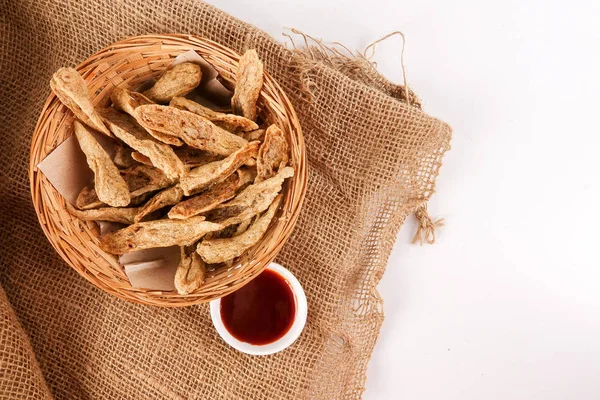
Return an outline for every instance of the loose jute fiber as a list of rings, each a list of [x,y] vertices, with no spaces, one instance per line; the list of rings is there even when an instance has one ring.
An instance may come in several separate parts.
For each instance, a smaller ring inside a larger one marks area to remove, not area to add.
[[[421,219],[428,217],[423,206],[432,193],[444,152],[448,149],[452,130],[444,123],[423,113],[415,94],[382,78],[365,58],[345,55],[315,42],[309,49],[288,50],[263,32],[197,0],[157,1],[125,0],[113,3],[93,1],[0,0],[0,158],[0,282],[6,295],[0,290],[0,398],[118,399],[359,399],[364,389],[366,368],[383,319],[382,302],[376,290],[398,231],[407,216],[419,209]],[[232,350],[218,337],[211,324],[207,305],[176,309],[164,309],[133,304],[111,296],[94,287],[64,263],[45,239],[31,204],[27,170],[31,136],[40,111],[50,91],[48,81],[58,67],[75,65],[100,49],[125,37],[153,33],[180,33],[204,36],[240,52],[255,47],[267,70],[281,84],[294,105],[304,131],[309,165],[309,181],[305,204],[296,229],[276,260],[290,269],[303,284],[310,305],[306,330],[292,347],[274,356],[252,357]],[[423,230],[434,229],[425,220]]]

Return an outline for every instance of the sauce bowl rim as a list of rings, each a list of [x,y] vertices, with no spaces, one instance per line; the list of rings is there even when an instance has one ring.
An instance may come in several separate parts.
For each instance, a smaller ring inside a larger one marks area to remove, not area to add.
[[[304,328],[306,323],[308,309],[306,296],[300,283],[294,275],[289,270],[277,263],[273,262],[266,269],[270,269],[281,275],[289,284],[294,295],[296,306],[296,312],[293,323],[288,332],[279,339],[271,343],[263,345],[255,345],[241,341],[234,337],[226,328],[221,318],[221,299],[217,299],[210,302],[210,313],[213,324],[220,337],[228,344],[237,350],[247,354],[256,355],[270,355],[281,351],[292,345],[300,335]]]

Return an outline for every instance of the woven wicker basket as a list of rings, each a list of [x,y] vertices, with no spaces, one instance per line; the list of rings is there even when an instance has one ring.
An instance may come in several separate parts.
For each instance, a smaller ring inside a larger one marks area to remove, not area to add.
[[[259,103],[262,117],[271,123],[276,123],[286,134],[291,150],[291,162],[295,170],[295,176],[284,184],[284,198],[278,214],[261,242],[244,255],[238,265],[209,272],[205,284],[193,293],[183,296],[175,292],[155,291],[133,288],[116,258],[98,249],[98,231],[96,223],[79,221],[67,212],[64,199],[37,168],[38,164],[54,149],[72,134],[73,115],[52,93],[45,104],[33,135],[29,171],[33,203],[41,225],[48,239],[64,260],[84,277],[98,287],[120,298],[139,303],[168,307],[186,306],[210,301],[226,295],[236,290],[258,275],[274,258],[290,235],[298,217],[306,190],[307,172],[304,141],[298,119],[289,100],[280,87],[269,74],[265,72],[265,80]],[[107,106],[111,89],[125,81],[135,86],[160,75],[176,56],[191,49],[195,50],[214,66],[224,80],[228,82],[235,82],[235,73],[240,55],[232,50],[206,39],[187,35],[148,35],[130,38],[116,43],[97,53],[76,67],[88,84],[94,105]]]

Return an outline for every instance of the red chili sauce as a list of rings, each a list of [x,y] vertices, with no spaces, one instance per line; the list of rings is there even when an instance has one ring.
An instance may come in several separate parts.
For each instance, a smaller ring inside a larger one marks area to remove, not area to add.
[[[237,291],[221,299],[220,313],[224,325],[231,335],[240,341],[256,345],[263,345],[275,342],[286,334],[292,326],[295,318],[296,311],[295,296],[287,280],[278,273],[267,268],[257,277]]]

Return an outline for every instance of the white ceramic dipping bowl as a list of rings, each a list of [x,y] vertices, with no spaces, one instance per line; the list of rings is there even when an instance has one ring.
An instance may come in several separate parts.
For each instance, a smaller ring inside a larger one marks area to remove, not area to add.
[[[272,270],[281,275],[289,283],[294,295],[296,309],[296,313],[293,324],[287,333],[275,342],[263,345],[255,345],[245,342],[240,341],[233,336],[226,328],[221,318],[221,299],[214,300],[210,302],[210,311],[212,322],[222,339],[232,347],[242,352],[253,355],[267,355],[276,353],[285,349],[294,343],[301,333],[305,325],[307,317],[307,302],[305,294],[299,282],[291,272],[282,266],[276,263],[272,263],[266,268]]]

